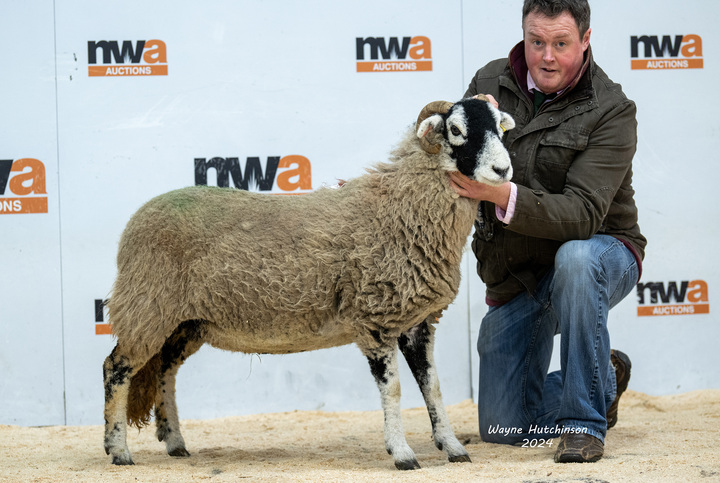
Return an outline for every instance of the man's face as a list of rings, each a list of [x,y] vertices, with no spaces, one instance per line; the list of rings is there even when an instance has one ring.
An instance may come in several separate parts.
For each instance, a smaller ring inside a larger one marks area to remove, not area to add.
[[[531,77],[542,91],[547,94],[559,91],[568,86],[576,76],[583,62],[583,55],[589,45],[590,35],[589,28],[581,40],[577,24],[570,13],[564,12],[557,17],[551,18],[536,12],[532,12],[526,16],[523,27],[525,56]]]

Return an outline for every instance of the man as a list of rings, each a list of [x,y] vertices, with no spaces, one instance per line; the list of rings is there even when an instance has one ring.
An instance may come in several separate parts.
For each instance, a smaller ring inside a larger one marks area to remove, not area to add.
[[[628,294],[638,281],[646,241],[639,229],[632,185],[632,160],[636,147],[636,107],[593,61],[590,45],[590,9],[586,0],[525,0],[523,8],[523,40],[510,51],[509,58],[491,62],[476,73],[465,96],[488,94],[498,101],[500,109],[512,115],[517,125],[505,134],[504,143],[510,154],[514,172],[512,182],[494,187],[478,183],[454,172],[450,182],[460,195],[481,200],[473,241],[479,275],[486,284],[489,309],[482,322],[479,335],[479,417],[481,437],[486,441],[510,444],[561,436],[555,455],[555,462],[591,462],[602,458],[606,431],[616,423],[618,399],[627,386],[630,374],[630,359],[620,351],[611,351],[607,327],[608,311]],[[561,371],[548,374],[554,335],[560,333]]]

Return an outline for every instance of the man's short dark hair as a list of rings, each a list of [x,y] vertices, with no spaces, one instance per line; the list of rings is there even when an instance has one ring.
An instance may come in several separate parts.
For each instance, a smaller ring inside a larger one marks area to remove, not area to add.
[[[574,19],[577,25],[581,40],[590,26],[590,17],[591,13],[589,4],[587,0],[524,0],[522,19],[523,25],[528,14],[536,12],[551,18],[557,17],[564,12],[570,13]]]

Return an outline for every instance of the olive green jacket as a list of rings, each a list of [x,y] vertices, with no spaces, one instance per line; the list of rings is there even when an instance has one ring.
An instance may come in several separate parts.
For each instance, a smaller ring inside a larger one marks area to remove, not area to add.
[[[590,47],[586,52],[584,65],[578,78],[557,98],[541,106],[536,115],[526,85],[527,70],[522,42],[512,50],[509,58],[491,62],[477,72],[464,97],[481,93],[494,95],[500,107],[514,118],[517,127],[505,133],[504,144],[510,154],[513,167],[513,182],[518,186],[515,212],[507,226],[497,219],[494,204],[481,202],[472,245],[478,261],[478,273],[487,286],[487,299],[490,304],[504,303],[525,290],[534,291],[538,281],[553,267],[555,252],[565,241],[589,238],[596,234],[608,234],[620,240],[632,251],[640,265],[647,241],[640,231],[632,184],[632,161],[636,148],[636,106],[623,93],[620,85],[611,81],[593,61]]]

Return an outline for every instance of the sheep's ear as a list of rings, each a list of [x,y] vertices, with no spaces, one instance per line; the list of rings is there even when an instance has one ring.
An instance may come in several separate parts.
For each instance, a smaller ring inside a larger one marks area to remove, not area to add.
[[[513,118],[508,114],[504,112],[500,111],[500,127],[502,128],[503,132],[514,128],[515,127],[515,123]]]
[[[417,129],[417,137],[422,139],[423,138],[432,131],[437,131],[443,122],[443,117],[439,114],[435,114],[430,116],[424,120],[420,123]]]

